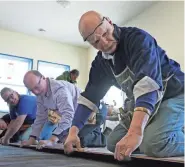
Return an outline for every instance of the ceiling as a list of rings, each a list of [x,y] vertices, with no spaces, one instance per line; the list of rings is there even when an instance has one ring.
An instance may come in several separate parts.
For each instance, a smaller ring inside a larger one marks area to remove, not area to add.
[[[110,18],[113,22],[119,25],[123,25],[127,21],[134,17],[155,3],[157,2],[152,1],[87,1],[70,1],[70,5],[65,8],[60,4],[53,0],[54,1],[0,1],[0,28],[6,29],[31,35],[39,37],[42,37],[69,44],[85,47],[88,47],[88,44],[84,43],[78,31],[78,22],[80,18],[83,13],[89,10],[95,10]],[[45,30],[45,32],[38,31],[39,27]]]

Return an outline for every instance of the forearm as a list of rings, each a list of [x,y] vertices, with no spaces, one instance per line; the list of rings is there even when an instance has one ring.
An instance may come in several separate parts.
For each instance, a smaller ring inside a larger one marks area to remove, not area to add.
[[[46,121],[47,123],[48,120],[47,115],[41,114],[43,115],[39,114],[36,116],[36,120],[34,122],[31,127],[32,127],[32,131],[30,135],[31,136],[36,136],[34,137],[39,138],[39,136]]]
[[[20,123],[16,121],[14,121],[8,128],[6,133],[4,137],[6,138],[4,139],[10,140],[8,139],[12,138],[15,133],[19,130],[22,125],[22,122]]]
[[[150,115],[152,115],[154,111],[155,105],[157,102],[158,97],[157,92],[158,91],[154,91],[143,95],[138,98],[137,98],[135,107],[136,107],[134,112],[131,124],[129,129],[130,131],[134,131],[142,135],[145,128],[148,121]]]
[[[44,125],[48,120],[48,116],[47,109],[45,109],[42,101],[40,98],[37,98],[37,107],[36,118],[34,122],[31,127],[32,127],[32,131],[30,135],[31,136],[35,136],[33,137],[39,138],[39,136]]]
[[[92,110],[91,110],[85,106],[83,105],[81,105],[79,104],[74,116],[72,123],[72,126],[74,126],[78,128],[79,129],[80,129],[84,126],[92,112]]]
[[[32,124],[32,131],[30,135],[30,136],[34,136],[35,138],[39,138],[39,135],[42,130],[44,123],[34,124],[36,123]]]
[[[79,128],[77,126],[73,126],[70,128],[69,135],[78,134],[79,132]]]
[[[133,115],[133,116],[130,127],[128,131],[128,133],[132,132],[136,133],[140,135],[143,135],[143,133],[149,118],[149,115],[146,113],[142,111],[135,111]]]

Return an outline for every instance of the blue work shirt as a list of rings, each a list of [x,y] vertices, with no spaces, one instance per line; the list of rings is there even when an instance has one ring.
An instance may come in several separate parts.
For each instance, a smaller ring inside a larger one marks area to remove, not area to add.
[[[36,97],[34,96],[24,95],[20,95],[20,98],[18,103],[17,106],[10,110],[10,116],[11,120],[13,120],[17,118],[17,116],[23,115],[27,115],[26,120],[33,123],[34,119],[35,121],[37,108]]]
[[[166,53],[158,44],[154,37],[149,34],[143,30],[139,29],[135,27],[119,27],[114,24],[114,35],[117,39],[118,43],[115,53],[111,55],[99,51],[95,59],[92,64],[89,76],[89,80],[84,92],[82,92],[79,98],[83,97],[83,102],[79,104],[75,114],[72,126],[77,126],[79,129],[83,127],[85,123],[92,111],[92,108],[97,108],[101,99],[103,98],[111,86],[116,86],[126,93],[127,96],[130,101],[131,105],[125,105],[126,111],[133,111],[137,107],[143,107],[149,110],[151,115],[155,113],[160,100],[161,103],[165,100],[176,97],[184,92],[184,74],[181,69],[180,65],[175,61],[169,58]]]

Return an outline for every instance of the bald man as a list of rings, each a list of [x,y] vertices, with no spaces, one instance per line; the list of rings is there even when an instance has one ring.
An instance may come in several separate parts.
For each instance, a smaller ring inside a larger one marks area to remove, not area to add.
[[[27,145],[31,145],[36,143],[36,140],[40,140],[37,148],[41,148],[44,146],[51,146],[59,141],[63,144],[68,134],[69,129],[71,126],[75,111],[77,107],[77,100],[80,94],[80,89],[75,86],[75,85],[70,83],[66,81],[58,81],[47,78],[45,78],[39,71],[33,70],[26,73],[24,77],[24,83],[27,88],[33,93],[37,96],[37,110],[36,119],[32,127],[32,132],[30,136],[29,140],[22,142],[22,146]],[[103,105],[101,109],[100,107],[100,112],[96,114],[96,122],[93,124],[86,123],[86,126],[83,127],[78,135],[80,137],[81,141],[80,145],[84,147],[106,147],[106,141],[105,136],[101,132],[100,126],[104,123],[107,114],[107,110]],[[81,100],[79,98],[78,102],[79,104]]]
[[[81,95],[84,100],[77,108],[70,131],[65,143],[65,152],[69,153],[73,151],[72,146],[76,144],[78,140],[77,134],[82,127],[93,109],[97,108],[99,101],[106,93],[113,84],[126,93],[128,98],[125,104],[125,108],[123,113],[122,120],[110,135],[108,139],[107,148],[114,153],[114,159],[121,160],[130,155],[139,147],[139,150],[149,156],[159,157],[182,156],[184,153],[184,135],[182,128],[184,125],[184,74],[181,70],[180,66],[176,61],[169,59],[164,50],[158,44],[155,38],[143,30],[133,27],[119,27],[111,22],[111,20],[94,11],[89,11],[81,16],[79,23],[79,31],[84,41],[86,41],[94,47],[99,50],[95,59],[92,64],[89,76],[89,80],[85,90]]]
[[[51,145],[59,141],[63,143],[68,133],[68,131],[71,125],[77,104],[77,98],[79,97],[80,91],[76,86],[66,81],[58,81],[47,78],[45,78],[39,71],[33,70],[27,72],[24,77],[24,84],[31,92],[37,96],[37,108],[36,119],[32,127],[32,132],[30,136],[29,140],[22,142],[22,145],[31,145],[37,142],[35,141],[41,138],[39,145]],[[45,133],[42,132],[45,131]]]

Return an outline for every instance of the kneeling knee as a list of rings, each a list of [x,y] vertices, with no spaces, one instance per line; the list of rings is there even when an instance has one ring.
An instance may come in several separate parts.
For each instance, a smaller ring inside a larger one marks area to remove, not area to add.
[[[114,140],[113,139],[111,135],[109,135],[107,139],[107,148],[110,152],[114,152],[115,151],[116,143],[118,143]]]
[[[159,158],[162,158],[167,157],[171,154],[168,152],[167,153],[168,148],[167,148],[168,146],[166,142],[158,140],[159,141],[157,141],[153,139],[149,140],[147,140],[146,142],[146,139],[142,145],[141,149],[144,154],[148,156]]]
[[[165,157],[165,155],[163,151],[156,147],[159,147],[156,145],[149,145],[145,146],[145,147],[143,151],[145,155],[152,157],[161,158]]]

